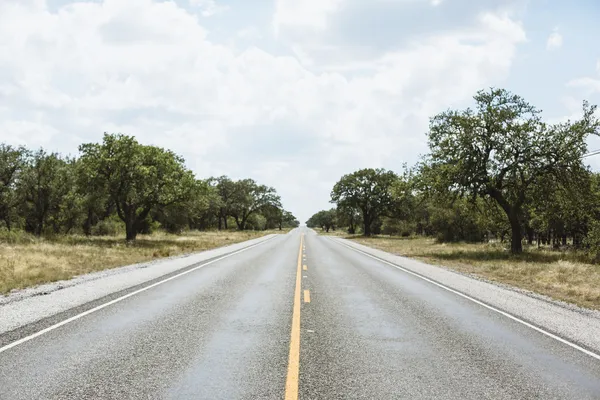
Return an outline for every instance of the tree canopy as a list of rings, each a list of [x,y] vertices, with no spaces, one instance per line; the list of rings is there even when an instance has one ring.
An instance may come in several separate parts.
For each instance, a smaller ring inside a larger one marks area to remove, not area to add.
[[[366,168],[343,176],[334,186],[331,193],[331,201],[336,204],[338,208],[348,210],[356,210],[360,212],[363,225],[363,232],[366,236],[370,235],[373,222],[379,217],[387,214],[391,212],[394,201],[392,194],[392,188],[397,179],[397,175],[394,172],[383,169],[376,169]]]
[[[549,177],[561,182],[566,182],[574,176],[586,173],[581,159],[587,149],[586,138],[591,134],[597,134],[599,125],[594,113],[596,108],[584,103],[582,119],[549,126],[541,121],[540,111],[520,97],[502,89],[492,89],[488,91],[479,91],[475,97],[476,108],[459,111],[450,110],[437,115],[431,119],[428,137],[431,151],[426,162],[428,166],[427,172],[442,190],[455,191],[463,195],[488,197],[496,201],[506,214],[511,227],[512,237],[511,249],[515,254],[522,251],[521,236],[522,232],[523,208],[535,184]]]
[[[584,101],[580,118],[552,124],[543,120],[541,111],[517,95],[503,89],[492,88],[475,93],[473,107],[460,110],[448,110],[431,117],[427,134],[429,150],[412,168],[405,167],[401,174],[381,169],[363,169],[344,176],[335,184],[331,193],[331,202],[335,203],[336,227],[345,228],[351,233],[360,230],[362,234],[417,235],[433,236],[440,241],[467,241],[471,242],[510,239],[510,251],[517,254],[523,250],[523,239],[532,244],[580,248],[585,247],[600,254],[600,228],[600,174],[593,172],[584,164],[589,136],[599,134],[600,128],[596,107]],[[325,211],[321,211],[306,221],[312,226],[327,229],[323,221]]]
[[[168,150],[139,143],[134,137],[120,134],[105,134],[101,143],[87,143],[80,146],[79,158],[64,157],[57,153],[48,153],[42,149],[36,151],[0,144],[0,222],[6,230],[23,229],[36,235],[78,233],[89,235],[117,234],[124,233],[127,240],[132,242],[140,233],[150,233],[159,228],[176,234],[188,229],[227,229],[233,225],[240,229],[279,229],[295,227],[300,224],[292,213],[282,208],[280,198],[274,188],[258,183],[251,179],[233,180],[225,176],[199,179],[186,167],[183,158]]]

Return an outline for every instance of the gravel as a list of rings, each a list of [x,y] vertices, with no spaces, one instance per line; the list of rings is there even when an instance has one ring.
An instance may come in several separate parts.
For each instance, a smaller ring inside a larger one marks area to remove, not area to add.
[[[0,296],[0,334],[11,331],[112,294],[176,272],[195,264],[239,250],[246,247],[266,241],[278,235],[268,235],[263,237],[210,250],[202,252],[173,257],[106,270],[79,276],[70,280],[56,282],[12,292],[8,296]]]
[[[469,276],[440,267],[368,247],[346,239],[332,238],[331,240],[344,244],[409,270],[510,314],[569,341],[573,342],[594,352],[600,352],[600,312],[553,300],[545,296],[504,285],[494,283]]]

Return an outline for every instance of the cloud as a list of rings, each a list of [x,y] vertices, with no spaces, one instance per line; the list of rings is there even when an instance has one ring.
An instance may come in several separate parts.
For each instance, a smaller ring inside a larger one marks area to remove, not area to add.
[[[134,134],[143,142],[167,147],[183,155],[199,177],[228,174],[235,178],[250,177],[278,188],[285,206],[304,220],[320,208],[329,207],[329,190],[341,175],[366,166],[399,169],[404,162],[413,163],[427,148],[425,139],[428,117],[449,107],[464,105],[478,88],[502,83],[509,73],[518,45],[526,39],[522,25],[507,13],[496,11],[480,12],[462,26],[452,26],[424,35],[409,36],[396,47],[384,47],[369,58],[356,51],[345,51],[323,31],[342,9],[340,1],[322,0],[313,3],[312,11],[299,3],[281,1],[273,19],[322,36],[332,55],[322,54],[302,44],[313,64],[308,66],[290,51],[275,54],[253,44],[239,50],[210,40],[210,32],[194,14],[172,2],[145,0],[80,2],[62,6],[55,12],[49,11],[44,1],[3,0],[0,7],[0,140],[74,153],[81,142],[98,141],[104,131]],[[335,55],[343,55],[335,66]]]
[[[301,1],[291,0],[275,0],[275,11],[273,19],[273,24],[277,34],[283,25],[287,28],[298,28],[318,30],[326,29],[328,16],[332,14],[343,4],[344,0],[305,0]]]
[[[561,34],[559,33],[557,29],[555,29],[549,36],[547,40],[546,47],[548,50],[552,50],[557,49],[562,47],[563,42],[563,38]]]
[[[596,60],[596,70],[597,76],[591,76],[576,78],[571,80],[567,83],[567,87],[575,89],[587,96],[595,94],[600,94],[600,60]]]
[[[226,6],[217,4],[215,0],[189,0],[190,5],[201,8],[201,14],[206,17],[210,17],[211,16],[228,10],[230,6]]]

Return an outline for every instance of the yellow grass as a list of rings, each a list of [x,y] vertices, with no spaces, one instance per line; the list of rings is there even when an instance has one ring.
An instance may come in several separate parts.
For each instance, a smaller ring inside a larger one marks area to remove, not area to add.
[[[320,228],[313,228],[319,235],[332,236],[343,237],[347,237],[349,236],[346,230],[344,229],[331,230],[328,232],[325,231]]]
[[[82,274],[170,256],[206,250],[255,238],[271,233],[283,233],[279,231],[246,231],[242,232],[232,231],[190,232],[183,235],[172,235],[164,233],[149,235],[140,235],[134,244],[127,244],[122,237],[109,237],[64,236],[51,239],[38,239],[26,236],[18,240],[0,242],[0,294],[5,294],[12,290],[70,278]]]
[[[357,242],[392,253],[418,259],[425,262],[442,266],[458,271],[476,275],[490,280],[508,284],[552,297],[556,299],[595,309],[600,309],[600,266],[591,264],[587,256],[583,253],[554,251],[547,249],[527,248],[523,254],[515,256],[511,255],[502,244],[467,244],[463,243],[451,244],[436,243],[433,239],[422,238],[379,237],[369,238],[351,237]]]

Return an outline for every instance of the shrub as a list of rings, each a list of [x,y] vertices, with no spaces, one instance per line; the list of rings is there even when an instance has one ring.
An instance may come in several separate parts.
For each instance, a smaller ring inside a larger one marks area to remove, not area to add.
[[[108,218],[100,221],[91,229],[91,234],[94,236],[115,236],[124,234],[125,228],[124,224],[117,216],[112,216]]]

